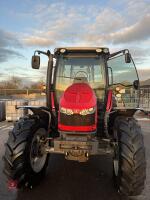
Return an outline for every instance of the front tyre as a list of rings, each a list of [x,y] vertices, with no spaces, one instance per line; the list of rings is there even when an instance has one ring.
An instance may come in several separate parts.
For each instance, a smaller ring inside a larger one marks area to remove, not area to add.
[[[136,120],[133,118],[118,117],[115,121],[114,129],[115,145],[115,150],[113,162],[113,169],[114,179],[115,185],[120,192],[125,195],[130,196],[135,196],[141,194],[142,191],[144,187],[144,184],[146,176],[146,168],[145,151],[142,134],[140,126],[138,125]]]
[[[23,118],[22,118],[17,122],[15,124],[13,129],[10,133],[6,144],[6,148],[4,158],[4,172],[7,176],[8,178],[17,182],[18,188],[25,186],[25,185],[30,187],[31,186],[40,182],[40,180],[44,177],[48,163],[48,156],[45,152],[45,148],[44,148],[47,135],[47,133],[46,129],[39,119],[35,116],[34,115],[32,116],[27,116]]]

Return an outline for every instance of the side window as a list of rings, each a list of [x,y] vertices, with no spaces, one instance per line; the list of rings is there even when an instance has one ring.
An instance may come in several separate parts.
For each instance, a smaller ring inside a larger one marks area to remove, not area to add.
[[[122,56],[115,57],[109,60],[108,63],[108,67],[112,68],[113,78],[113,82],[114,84],[121,83],[125,85],[132,85],[134,81],[134,80],[138,80],[137,73],[135,69],[135,67],[132,61],[130,62],[132,63],[125,63],[124,55],[120,55]],[[110,74],[109,78],[111,76]]]
[[[110,86],[113,90],[114,94],[116,98],[117,103],[117,107],[125,107],[134,108],[138,106],[138,90],[135,90],[133,86],[133,82],[136,80],[138,80],[138,77],[136,69],[134,64],[131,60],[131,62],[126,64],[124,55],[119,56],[111,58],[108,62],[107,62],[109,70],[108,69],[109,75],[109,85],[111,82],[111,86]]]

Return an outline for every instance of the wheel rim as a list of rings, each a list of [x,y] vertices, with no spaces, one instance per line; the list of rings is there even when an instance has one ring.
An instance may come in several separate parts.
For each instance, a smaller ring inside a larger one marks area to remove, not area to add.
[[[119,168],[119,162],[116,158],[115,160],[114,158],[113,163],[115,176],[118,176]]]
[[[32,140],[30,152],[30,162],[32,169],[34,172],[39,173],[43,168],[45,164],[47,158],[47,154],[44,151],[44,142],[43,138],[45,138],[46,134],[46,130],[42,128],[41,128],[37,130],[37,133],[36,131]]]

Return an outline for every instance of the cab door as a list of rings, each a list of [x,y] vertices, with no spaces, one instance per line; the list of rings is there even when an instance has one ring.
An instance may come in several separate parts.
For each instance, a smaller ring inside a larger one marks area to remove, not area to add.
[[[107,63],[109,74],[109,89],[110,87],[113,91],[113,93],[117,102],[117,107],[120,108],[124,108],[133,109],[139,106],[139,79],[135,65],[132,58],[130,54],[128,52],[128,59],[127,61],[125,51],[124,51],[121,52],[115,53],[115,55],[110,57]]]

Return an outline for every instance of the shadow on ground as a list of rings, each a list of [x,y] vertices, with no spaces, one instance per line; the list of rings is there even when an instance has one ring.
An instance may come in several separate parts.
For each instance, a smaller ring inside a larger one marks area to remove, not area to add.
[[[96,156],[92,158],[89,162],[85,163],[79,163],[71,161],[66,161],[62,155],[52,155],[49,161],[49,165],[46,178],[37,186],[31,190],[19,191],[17,195],[17,200],[30,200],[28,199],[45,200],[49,199],[54,200],[126,200],[128,198],[122,197],[118,194],[113,186],[112,175],[112,161],[109,156],[101,157]]]

